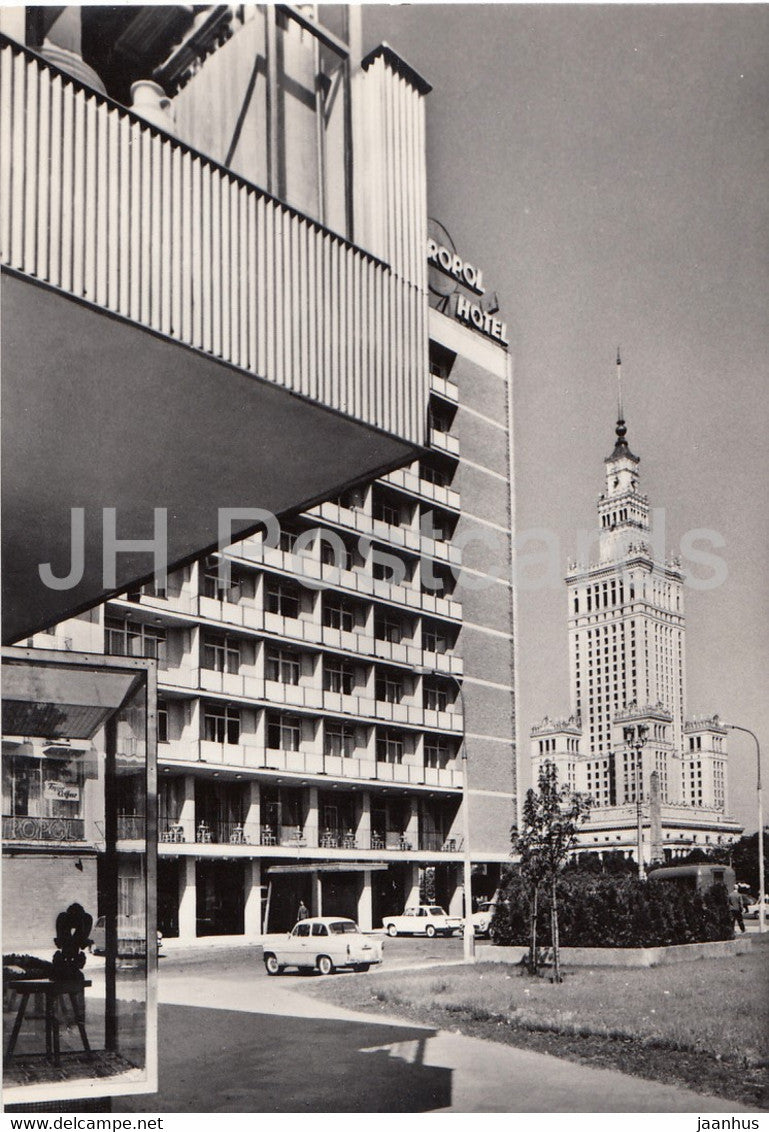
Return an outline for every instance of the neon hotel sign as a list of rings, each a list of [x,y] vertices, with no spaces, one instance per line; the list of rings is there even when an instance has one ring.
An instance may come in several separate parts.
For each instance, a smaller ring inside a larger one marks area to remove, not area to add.
[[[441,244],[434,237],[427,237],[427,253],[428,265],[437,269],[463,287],[479,296],[484,295],[485,291],[482,279],[482,272],[451,249]],[[481,305],[472,301],[459,292],[456,301],[455,315],[457,319],[478,330],[490,338],[506,346],[508,345],[506,324],[492,314],[484,311]]]

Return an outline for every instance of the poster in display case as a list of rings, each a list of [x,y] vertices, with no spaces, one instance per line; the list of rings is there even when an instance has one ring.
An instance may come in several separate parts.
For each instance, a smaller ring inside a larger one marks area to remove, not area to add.
[[[156,848],[156,673],[154,660],[8,647],[2,651],[2,783],[3,1093],[6,1106],[59,1102],[157,1091],[156,997],[157,945],[155,902]]]

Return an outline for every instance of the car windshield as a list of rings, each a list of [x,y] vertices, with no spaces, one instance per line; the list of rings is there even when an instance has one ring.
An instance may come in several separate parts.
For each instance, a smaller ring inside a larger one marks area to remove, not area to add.
[[[443,916],[446,914],[443,909],[439,906],[431,906],[428,910],[431,915]]]
[[[347,920],[340,920],[329,924],[329,929],[332,934],[350,934],[359,932],[358,926],[354,922]]]

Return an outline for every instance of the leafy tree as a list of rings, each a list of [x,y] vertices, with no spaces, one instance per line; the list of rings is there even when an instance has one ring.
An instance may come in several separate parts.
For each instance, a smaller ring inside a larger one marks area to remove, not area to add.
[[[737,881],[747,884],[752,892],[759,895],[758,840],[758,832],[751,835],[741,837],[731,848],[731,863],[735,871]],[[769,863],[769,833],[764,829],[763,839],[765,860]]]
[[[559,786],[556,766],[547,761],[540,769],[537,790],[528,789],[524,803],[520,830],[514,826],[511,837],[513,848],[520,856],[521,873],[529,893],[530,932],[529,971],[533,974],[538,971],[537,927],[540,891],[545,889],[549,895],[551,936],[553,952],[554,982],[561,982],[559,940],[557,882],[575,846],[578,828],[589,812],[589,799],[579,794],[573,794],[567,785]]]

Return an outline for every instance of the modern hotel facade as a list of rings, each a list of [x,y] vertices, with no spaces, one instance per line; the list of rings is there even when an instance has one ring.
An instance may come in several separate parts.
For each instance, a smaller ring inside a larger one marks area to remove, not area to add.
[[[741,834],[743,828],[728,815],[728,769],[727,732],[717,716],[688,720],[685,705],[685,647],[684,576],[679,559],[666,558],[654,542],[648,497],[640,491],[639,458],[630,451],[621,402],[614,449],[605,461],[605,488],[598,501],[599,555],[591,564],[570,563],[567,578],[569,652],[572,708],[569,718],[546,718],[531,730],[531,755],[534,780],[545,761],[557,766],[560,781],[592,798],[592,810],[579,835],[579,850],[619,851],[637,859],[640,824],[644,861],[671,860],[693,849],[725,846]]]
[[[140,237],[134,252],[157,273],[148,296],[107,261],[102,275],[96,238],[76,267],[118,302],[144,304],[153,330],[254,374],[274,370],[282,386],[368,425],[368,434],[337,433],[318,415],[293,422],[278,411],[241,438],[244,451],[264,445],[263,476],[239,488],[232,507],[275,513],[280,523],[233,520],[234,542],[198,541],[198,554],[180,553],[169,578],[114,590],[103,604],[22,639],[35,645],[156,659],[158,670],[158,926],[169,941],[238,941],[292,925],[301,899],[312,911],[353,915],[366,930],[423,895],[462,913],[462,796],[467,772],[474,897],[494,893],[516,809],[514,608],[510,569],[514,515],[512,456],[512,376],[504,326],[480,276],[458,257],[445,233],[428,242],[424,137],[426,82],[386,46],[362,58],[355,8],[264,7],[192,10],[168,7],[111,16],[112,52],[103,52],[108,97],[125,100],[134,83],[134,117],[75,83],[72,111],[56,84],[45,114],[56,106],[101,147],[79,175],[86,191],[102,160],[117,156],[162,217],[143,228],[135,210],[123,217],[119,195],[104,215],[105,233]],[[214,442],[208,467],[179,467],[187,496],[222,476],[224,500],[228,469]],[[147,825],[147,811],[127,783],[118,801],[118,827],[129,840]],[[47,28],[49,61],[74,71],[72,27]],[[164,401],[166,433],[184,429],[184,402]],[[16,54],[18,72],[48,75],[47,63]],[[238,390],[224,390],[231,427],[240,433]],[[83,8],[80,45],[99,42]],[[144,421],[154,414],[151,391],[144,389]],[[156,503],[172,508],[159,483]],[[85,64],[102,63],[95,46]]]

